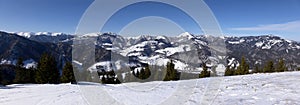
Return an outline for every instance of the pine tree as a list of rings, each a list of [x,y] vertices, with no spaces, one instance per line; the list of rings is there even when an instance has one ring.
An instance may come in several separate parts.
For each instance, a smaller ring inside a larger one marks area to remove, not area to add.
[[[35,83],[35,76],[36,72],[35,74],[36,69],[34,67],[30,67],[27,71],[29,72],[29,77],[28,78],[30,82],[28,83]]]
[[[101,83],[105,84],[106,82],[106,80],[105,75],[102,75],[101,79]]]
[[[61,81],[63,83],[67,83],[71,82],[73,84],[77,83],[76,82],[73,70],[73,67],[71,63],[69,62],[67,62],[64,67],[62,72]]]
[[[3,81],[2,74],[2,70],[0,70],[0,84],[2,84],[2,79]]]
[[[273,61],[268,61],[265,66],[264,69],[264,73],[271,73],[275,71],[274,65]]]
[[[132,74],[135,75],[136,75],[135,70],[132,70]]]
[[[244,56],[242,56],[240,65],[238,66],[236,71],[235,72],[236,75],[242,75],[249,74],[249,64],[247,64]]]
[[[283,59],[280,59],[278,62],[276,70],[278,72],[282,72],[287,71],[287,68]]]
[[[177,80],[179,79],[178,72],[175,68],[175,63],[174,65],[173,60],[171,60],[171,61],[167,63],[166,74],[165,79],[164,77],[164,81]]]
[[[25,75],[25,70],[23,66],[24,66],[23,59],[22,58],[18,58],[16,65],[15,73],[16,73],[14,81],[14,83],[26,83],[24,81],[25,77],[26,73]]]
[[[42,55],[38,64],[36,74],[36,79],[35,77],[36,83],[44,84],[45,83],[59,83],[59,70],[57,68],[57,64],[55,58],[45,53],[45,54]]]
[[[28,69],[24,68],[23,58],[22,60],[22,58],[18,58],[15,68],[15,74],[16,74],[15,76],[14,83],[35,83],[34,80],[34,76],[35,76],[34,72],[35,72],[34,68],[32,67]]]
[[[143,67],[140,71],[140,73],[138,77],[140,79],[145,79],[145,71]]]
[[[104,84],[120,84],[121,82],[117,77],[116,79],[116,75],[114,71],[112,70],[113,71],[103,72],[102,72],[100,77],[101,79],[101,83]]]
[[[151,72],[148,64],[145,68],[145,74],[144,79],[146,79],[150,77],[151,76]]]
[[[208,72],[208,68],[204,62],[202,65],[202,69],[203,69],[199,75],[199,79],[200,78],[210,77],[210,73],[211,74],[209,70]]]
[[[109,77],[107,79],[108,82],[106,83],[110,84],[114,84],[115,82],[115,74],[113,70],[108,72]]]
[[[231,67],[230,69],[230,66],[227,66],[225,72],[224,76],[225,75],[226,76],[230,76],[234,75],[234,71]]]
[[[140,75],[140,74],[139,70],[137,70],[134,80],[134,82],[138,81],[136,80]]]

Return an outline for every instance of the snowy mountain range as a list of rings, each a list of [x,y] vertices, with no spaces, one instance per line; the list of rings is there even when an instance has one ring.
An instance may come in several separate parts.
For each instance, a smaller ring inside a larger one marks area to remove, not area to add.
[[[14,34],[15,34],[26,37],[26,38],[30,38],[30,37],[42,35],[51,36],[68,35],[63,33],[59,33],[45,32],[36,32],[38,33],[30,32],[15,32],[17,33],[13,32],[11,33]]]
[[[239,65],[238,62],[242,56],[245,56],[247,61],[250,65],[251,69],[255,65],[262,65],[269,60],[275,61],[281,58],[285,60],[290,70],[296,69],[300,64],[300,43],[284,39],[276,36],[268,35],[255,36],[233,37],[217,37],[206,35],[194,35],[186,32],[176,36],[149,36],[143,35],[136,37],[123,37],[123,36],[111,33],[94,33],[81,36],[82,37],[95,38],[95,59],[97,63],[89,68],[91,70],[97,70],[97,66],[101,66],[108,70],[118,70],[125,66],[140,68],[145,64],[164,66],[171,58],[175,64],[175,68],[180,71],[200,73],[201,69],[201,63],[207,63],[213,72],[217,74],[222,75],[227,65],[228,66]],[[36,33],[12,33],[0,32],[1,47],[2,51],[0,53],[2,61],[14,61],[17,57],[22,56],[28,60],[38,61],[39,56],[44,52],[49,52],[56,55],[57,60],[61,63],[71,60],[72,41],[80,38],[69,34],[44,32]],[[80,61],[72,61],[79,65],[83,63]]]

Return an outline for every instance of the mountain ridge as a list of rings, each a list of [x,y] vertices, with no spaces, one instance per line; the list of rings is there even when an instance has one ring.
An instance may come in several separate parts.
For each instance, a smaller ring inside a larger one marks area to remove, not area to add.
[[[111,62],[117,69],[129,63],[134,65],[130,66],[141,67],[145,63],[163,66],[172,58],[176,64],[176,69],[184,71],[193,70],[197,72],[201,71],[201,63],[208,63],[208,66],[215,67],[216,71],[220,72],[224,71],[226,66],[240,65],[238,62],[242,56],[245,56],[251,67],[255,65],[262,65],[269,60],[277,60],[283,57],[291,71],[300,66],[300,46],[299,42],[284,39],[280,37],[271,35],[253,36],[233,37],[223,36],[217,37],[205,35],[195,35],[188,33],[183,33],[177,36],[153,36],[143,35],[135,37],[124,37],[120,35],[109,33],[95,33],[91,34],[83,35],[83,37],[91,37],[96,38],[95,44],[96,48],[96,62],[105,62],[110,61],[113,59],[122,58],[118,64]],[[37,35],[37,37],[33,37],[18,38],[30,45],[31,43],[35,42],[39,45],[47,44],[47,47],[39,50],[47,50],[52,53],[56,53],[59,60],[63,53],[65,57],[65,61],[71,61],[71,55],[72,43],[77,37],[74,35],[61,35],[53,36]],[[9,58],[13,53],[10,52],[5,55],[1,54],[2,59]],[[4,32],[0,32],[4,35],[12,35],[16,37],[17,34],[11,34]],[[12,46],[16,40],[11,40],[7,46]],[[6,51],[14,51],[13,47]],[[20,46],[21,51],[26,49],[21,47]],[[118,57],[111,56],[112,53]],[[38,54],[33,56],[37,58]],[[102,65],[107,63],[98,63]],[[124,59],[128,57],[131,59]],[[39,51],[40,54],[43,51]],[[16,57],[12,58],[16,60]],[[36,61],[38,59],[32,59]],[[48,47],[50,44],[51,48]],[[83,62],[75,61],[81,63]],[[43,38],[39,37],[43,36]]]

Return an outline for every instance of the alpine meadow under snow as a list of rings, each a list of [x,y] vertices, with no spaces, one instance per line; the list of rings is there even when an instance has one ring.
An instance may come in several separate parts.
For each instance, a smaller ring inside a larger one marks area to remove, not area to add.
[[[281,72],[283,73],[261,74],[255,74],[239,76],[221,77],[217,77],[200,79],[164,82],[160,81],[141,83],[127,83],[115,85],[109,85],[90,83],[79,83],[82,85],[61,84],[57,85],[45,84],[19,84],[9,85],[5,87],[0,87],[0,101],[1,105],[11,105],[24,104],[31,105],[35,104],[44,105],[69,105],[100,104],[108,104],[107,102],[114,104],[139,105],[154,104],[161,104],[180,105],[184,104],[193,105],[203,104],[224,105],[250,105],[254,104],[269,105],[273,104],[282,105],[295,105],[300,104],[300,87],[300,72]]]

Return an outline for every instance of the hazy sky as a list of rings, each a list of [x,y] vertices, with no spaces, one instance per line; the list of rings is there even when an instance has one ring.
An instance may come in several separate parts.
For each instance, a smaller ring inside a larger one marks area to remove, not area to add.
[[[211,9],[219,23],[222,30],[225,35],[233,35],[237,36],[248,35],[272,34],[282,36],[289,39],[300,41],[300,15],[300,0],[204,0]],[[0,30],[11,32],[37,32],[41,31],[56,32],[74,33],[82,15],[93,1],[94,0],[0,0]],[[180,27],[184,27],[186,31],[197,34],[201,34],[201,30],[190,17],[177,8],[161,4],[141,3],[140,4],[127,7],[116,13],[106,25],[102,31],[106,32],[110,31],[115,32],[115,31],[123,33],[132,34],[176,34],[182,32]],[[173,25],[179,25],[177,26],[171,26]]]

